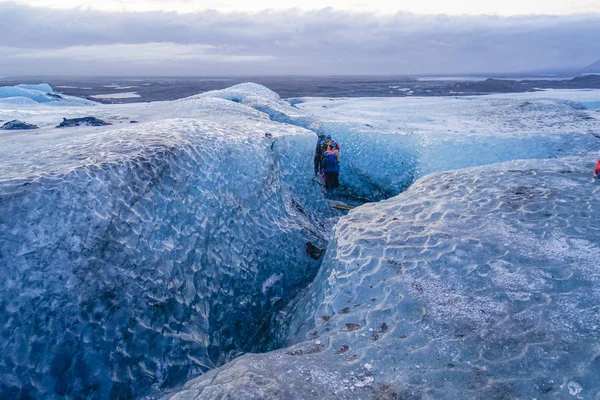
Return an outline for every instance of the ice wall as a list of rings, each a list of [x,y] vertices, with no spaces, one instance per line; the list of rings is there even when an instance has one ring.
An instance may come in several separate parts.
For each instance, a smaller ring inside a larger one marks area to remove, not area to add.
[[[185,109],[191,110],[199,104],[191,98],[162,106],[162,119],[120,129],[73,128],[70,132],[46,131],[37,139],[24,136],[0,137],[0,266],[3,278],[0,282],[1,398],[133,398],[176,385],[261,344],[266,318],[309,282],[320,264],[306,253],[307,242],[324,248],[328,228],[323,221],[330,215],[318,186],[311,180],[314,134],[298,127],[278,125],[245,106],[217,99],[202,100],[205,118],[168,118]]]
[[[352,399],[491,399],[558,399],[573,398],[594,399],[600,397],[600,350],[600,269],[600,206],[598,182],[590,174],[598,153],[585,158],[519,161],[438,174],[420,179],[409,190],[392,199],[359,207],[341,219],[336,226],[322,268],[308,290],[283,317],[290,321],[289,340],[292,347],[265,354],[244,356],[193,381],[168,398],[174,400],[221,398]]]

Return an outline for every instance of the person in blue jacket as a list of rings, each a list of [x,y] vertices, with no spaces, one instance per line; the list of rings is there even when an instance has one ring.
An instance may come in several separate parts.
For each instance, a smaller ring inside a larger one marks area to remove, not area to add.
[[[333,189],[338,186],[339,163],[337,156],[333,151],[328,150],[324,153],[324,157],[322,162],[322,166],[324,173],[325,185],[327,189]]]

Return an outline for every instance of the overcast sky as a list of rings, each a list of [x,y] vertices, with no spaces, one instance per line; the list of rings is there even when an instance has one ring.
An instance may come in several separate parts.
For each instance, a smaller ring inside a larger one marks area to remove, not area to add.
[[[139,0],[33,0],[14,2],[0,1],[0,75],[174,75],[375,74],[436,74],[501,73],[583,67],[600,59],[600,1],[574,0],[519,1],[507,0],[470,1],[464,0],[372,1],[310,0],[285,2],[272,0],[243,1]]]

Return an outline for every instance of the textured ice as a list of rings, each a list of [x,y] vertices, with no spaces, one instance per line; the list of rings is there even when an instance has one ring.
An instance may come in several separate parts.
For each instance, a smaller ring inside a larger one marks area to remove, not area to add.
[[[226,398],[239,399],[272,398],[301,399],[345,398],[408,399],[477,399],[570,398],[597,399],[600,395],[600,213],[600,185],[591,177],[592,157],[520,161],[430,175],[417,181],[409,190],[392,199],[359,207],[338,222],[318,276],[303,295],[280,318],[287,321],[289,348],[259,355],[246,355],[187,384],[185,388],[172,395],[171,400]]]
[[[342,171],[340,175],[341,184],[354,191],[355,195],[373,199],[381,199],[397,194],[420,177],[432,173],[517,159],[557,157],[576,154],[596,148],[600,131],[600,116],[576,100],[587,101],[600,100],[600,90],[576,91],[552,90],[541,93],[471,97],[387,98],[321,99],[317,98],[299,99],[290,101],[301,111],[310,115],[310,123],[301,125],[319,132],[332,134],[335,140],[342,145]]]
[[[585,398],[599,396],[593,375],[598,369],[598,190],[587,161],[563,157],[598,148],[598,112],[586,110],[575,93],[557,99],[490,96],[473,98],[322,100],[308,99],[285,102],[263,86],[246,84],[177,101],[86,107],[65,98],[40,104],[28,97],[0,99],[0,120],[20,119],[41,127],[34,132],[6,132],[0,135],[0,316],[0,398],[131,398],[158,395],[245,352],[276,348],[284,343],[292,347],[262,355],[246,355],[191,382],[176,398],[214,398],[223,393],[231,398],[365,398],[564,397],[573,392]],[[432,173],[396,199],[357,208],[338,224],[318,276],[302,296],[295,296],[314,277],[332,222],[327,204],[311,174],[315,134],[301,127],[332,134],[342,147],[342,183],[353,193],[370,199],[395,195],[423,175]],[[112,126],[54,129],[64,119],[88,116],[108,121]],[[440,171],[520,158],[562,157],[548,161],[524,161],[454,172]],[[18,90],[45,92],[43,87]]]
[[[113,123],[126,115],[141,122],[124,127],[76,127],[63,132],[50,126],[67,114],[90,111],[40,106],[35,117],[47,123],[37,136],[15,133],[0,136],[0,300],[0,398],[134,398],[159,389],[172,387],[261,344],[266,318],[290,299],[313,276],[319,263],[306,253],[307,242],[324,247],[326,230],[319,221],[330,213],[318,186],[312,180],[313,133],[298,127],[273,123],[265,115],[242,105],[213,97],[119,108],[93,107],[98,117],[110,116]]]
[[[14,105],[18,106],[35,105],[42,103],[46,103],[54,105],[91,105],[95,104],[94,102],[70,96],[62,95],[55,92],[50,85],[46,84],[30,85],[24,84],[10,87],[0,87],[0,106]]]
[[[537,93],[468,97],[393,98],[362,98],[340,99],[304,98],[283,101],[274,93],[259,85],[239,85],[220,91],[207,93],[199,96],[218,97],[243,104],[265,113],[274,121],[302,126],[318,133],[331,134],[342,146],[341,183],[351,196],[377,200],[398,194],[420,177],[436,172],[520,159],[557,157],[580,154],[598,145],[600,134],[600,117],[582,103],[600,99],[600,90],[551,90]]]
[[[198,96],[200,98],[208,97],[211,98],[220,98],[246,105],[267,115],[274,121],[312,128],[312,119],[292,106],[287,102],[282,100],[277,94],[262,85],[254,84],[243,84],[233,86],[227,89],[207,92]]]

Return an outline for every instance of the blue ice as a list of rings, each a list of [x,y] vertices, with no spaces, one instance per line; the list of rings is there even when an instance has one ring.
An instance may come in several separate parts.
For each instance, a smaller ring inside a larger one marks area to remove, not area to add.
[[[464,99],[306,99],[291,105],[263,86],[246,84],[177,101],[152,104],[96,106],[97,115],[140,120],[139,124],[59,131],[47,126],[36,136],[21,134],[0,135],[0,321],[0,397],[69,398],[155,397],[204,373],[173,394],[173,399],[216,398],[222,394],[235,398],[533,398],[598,397],[599,285],[598,182],[590,177],[598,146],[598,116],[578,103],[564,100],[479,97]],[[331,133],[342,146],[342,182],[349,194],[374,199],[396,196],[388,200],[359,207],[338,222],[313,175],[315,132]],[[34,106],[45,119],[64,113],[66,108]],[[322,264],[307,254],[310,245],[328,249]],[[8,88],[4,93],[43,92],[45,87]],[[285,345],[290,346],[267,354],[240,354]]]
[[[317,184],[312,179],[314,134],[301,128],[276,124],[241,105],[207,99],[205,118],[169,118],[175,113],[163,104],[156,111],[164,113],[161,120],[97,131],[78,127],[67,133],[49,128],[37,143],[33,136],[0,135],[0,153],[19,151],[20,157],[0,157],[0,321],[0,398],[134,398],[177,385],[262,344],[266,319],[306,285],[320,264],[306,253],[307,242],[324,249],[329,229],[323,222],[332,215]],[[172,103],[173,108],[199,107],[194,99]]]
[[[96,103],[91,101],[70,96],[61,95],[55,92],[51,86],[44,83],[45,84],[29,85],[23,84],[15,86],[8,86],[0,87],[0,104],[30,105],[41,104],[80,105],[91,105]]]
[[[407,191],[391,199],[356,208],[338,222],[319,273],[311,285],[277,317],[276,333],[287,337],[289,347],[261,355],[247,355],[191,381],[167,399],[180,400],[228,397],[239,399],[268,398],[305,399],[339,398],[350,399],[480,399],[569,398],[596,399],[600,394],[600,354],[597,347],[600,342],[600,213],[599,187],[590,172],[599,153],[585,157],[516,161],[436,174],[419,179]]]

